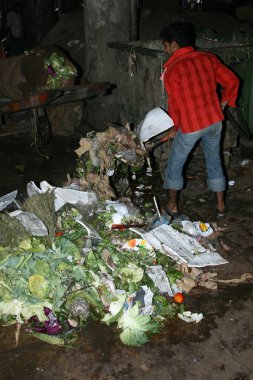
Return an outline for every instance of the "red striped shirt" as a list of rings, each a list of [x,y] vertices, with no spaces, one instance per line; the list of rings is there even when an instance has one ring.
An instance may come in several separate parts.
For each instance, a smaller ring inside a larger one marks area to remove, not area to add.
[[[182,133],[188,133],[203,129],[219,121],[224,119],[220,104],[221,101],[228,101],[229,106],[236,107],[235,103],[239,85],[239,81],[235,74],[224,65],[220,61],[216,56],[210,53],[196,51],[193,47],[189,46],[183,48],[179,48],[164,65],[164,76],[163,76],[165,88],[168,96],[168,111],[174,122],[176,129],[181,129]],[[217,92],[217,85],[220,84],[222,89],[220,101]]]

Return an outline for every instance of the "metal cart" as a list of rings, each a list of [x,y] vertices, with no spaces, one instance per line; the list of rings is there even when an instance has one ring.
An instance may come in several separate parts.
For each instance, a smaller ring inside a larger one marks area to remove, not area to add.
[[[27,95],[23,98],[18,100],[6,99],[0,99],[0,116],[1,120],[0,125],[0,137],[11,135],[16,135],[20,133],[29,133],[36,141],[36,145],[40,147],[46,144],[50,140],[51,134],[51,125],[46,112],[46,108],[63,104],[72,103],[78,101],[88,99],[100,95],[104,95],[110,92],[111,88],[111,84],[106,82],[94,83],[70,87],[72,88],[63,89],[45,90]],[[11,114],[11,124],[6,124],[5,119],[10,116]]]

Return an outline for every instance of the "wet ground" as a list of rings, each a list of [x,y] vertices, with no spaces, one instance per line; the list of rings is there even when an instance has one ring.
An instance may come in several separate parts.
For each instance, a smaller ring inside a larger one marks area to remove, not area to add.
[[[155,336],[152,341],[140,348],[129,348],[120,343],[116,329],[107,327],[98,323],[93,323],[81,332],[79,341],[73,349],[60,348],[34,339],[23,331],[18,346],[15,346],[14,327],[0,327],[0,380],[24,379],[111,380],[145,379],[150,380],[180,379],[193,380],[198,379],[248,380],[253,379],[253,363],[252,359],[253,327],[252,323],[253,307],[253,284],[245,281],[243,284],[219,285],[217,291],[196,288],[186,296],[186,309],[204,313],[204,319],[198,324],[188,324],[178,320],[168,321],[162,334]],[[215,201],[206,189],[204,166],[199,155],[195,155],[188,171],[189,178],[186,190],[182,194],[181,203],[184,213],[190,216],[192,220],[202,220],[214,223],[219,229],[212,241],[224,258],[230,262],[226,265],[207,269],[218,272],[218,279],[237,279],[245,273],[253,273],[253,245],[252,222],[253,206],[252,199],[253,185],[252,181],[253,161],[252,141],[241,141],[241,145],[234,150],[230,166],[227,171],[229,180],[235,180],[234,186],[228,186],[227,199],[228,213],[224,219],[217,220],[215,214]],[[74,172],[76,160],[73,150],[78,147],[79,137],[69,138],[54,138],[52,142],[40,152],[43,156],[37,154],[34,148],[27,140],[19,138],[0,139],[0,165],[1,175],[0,196],[17,188],[20,194],[25,195],[25,184],[32,179],[37,183],[45,179],[53,185],[62,186],[66,181],[66,174]],[[154,192],[162,204],[165,200],[165,194],[151,177],[148,181],[154,185]],[[242,166],[245,159],[250,161]]]
[[[67,137],[55,136],[50,143],[42,148],[36,148],[31,139],[22,134],[18,136],[2,137],[0,141],[1,183],[0,188],[0,196],[16,189],[23,195],[26,191],[26,184],[32,180],[38,184],[45,179],[51,184],[57,186],[62,186],[67,180],[67,174],[73,175],[76,165],[77,156],[73,151],[79,147],[79,137]]]

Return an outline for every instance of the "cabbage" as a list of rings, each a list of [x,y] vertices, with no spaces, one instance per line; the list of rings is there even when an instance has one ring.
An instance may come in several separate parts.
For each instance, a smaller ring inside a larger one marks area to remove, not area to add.
[[[37,259],[34,265],[34,267],[33,269],[35,273],[42,276],[46,276],[48,277],[51,273],[51,269],[49,264],[43,260],[39,259]]]
[[[159,332],[159,324],[156,322],[151,320],[150,316],[139,315],[139,309],[137,304],[126,311],[120,318],[118,322],[118,327],[123,329],[123,331],[120,335],[120,338],[123,344],[130,346],[140,346],[148,341],[149,339],[146,333],[148,332],[153,334]]]
[[[43,276],[38,274],[35,274],[29,277],[29,289],[32,295],[33,295],[39,299],[43,299],[47,298],[50,292],[50,287],[49,283]]]
[[[69,310],[71,314],[75,317],[79,317],[83,320],[87,319],[89,315],[90,310],[90,306],[86,299],[86,295],[84,291],[80,290],[69,294],[67,297],[65,305],[67,310]]]
[[[52,307],[51,303],[45,302],[34,304],[27,303],[24,301],[19,300],[15,299],[10,300],[12,301],[4,302],[0,302],[0,317],[3,316],[15,316],[18,323],[22,323],[23,322],[21,318],[21,316],[26,320],[27,320],[33,316],[36,315],[40,321],[44,321],[48,319],[44,312],[44,307]]]
[[[21,313],[25,320],[29,320],[31,317],[36,315],[38,318],[40,322],[46,321],[49,319],[48,318],[44,311],[44,307],[46,307],[52,309],[52,304],[51,304],[48,302],[40,302],[42,303],[35,304],[25,303],[22,307]]]
[[[18,324],[22,322],[21,317],[22,305],[23,307],[24,302],[16,299],[13,299],[13,300],[6,302],[1,302],[0,305],[0,316],[7,316],[11,315],[12,316],[16,316]]]
[[[72,257],[74,261],[80,260],[81,257],[79,248],[73,243],[67,239],[63,238],[56,242],[57,247],[58,246],[60,246],[61,250],[62,253]],[[71,260],[70,261],[71,263]]]
[[[118,320],[119,317],[122,313],[124,305],[126,299],[126,295],[124,294],[120,295],[119,295],[117,300],[112,302],[111,303],[109,308],[110,314],[106,314],[102,320],[101,321],[106,323],[108,326],[112,323]]]
[[[32,250],[33,247],[32,246],[31,240],[30,239],[27,239],[23,240],[21,243],[20,241],[19,248],[20,248],[26,251]]]
[[[141,281],[143,277],[144,272],[142,268],[137,266],[136,264],[130,263],[129,263],[128,267],[122,268],[120,272],[120,274],[124,276],[126,279],[128,283],[134,282],[135,283]]]

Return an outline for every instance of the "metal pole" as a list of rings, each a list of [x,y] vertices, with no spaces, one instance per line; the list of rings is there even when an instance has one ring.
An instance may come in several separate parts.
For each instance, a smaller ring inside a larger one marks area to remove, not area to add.
[[[130,41],[134,41],[137,40],[138,36],[138,25],[137,8],[138,0],[129,0],[129,39]]]

